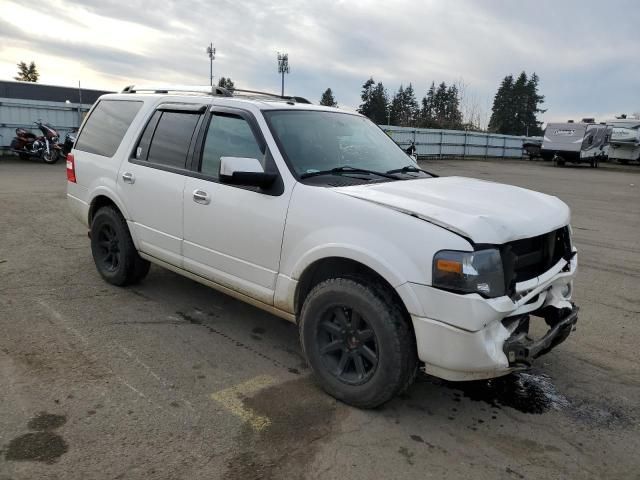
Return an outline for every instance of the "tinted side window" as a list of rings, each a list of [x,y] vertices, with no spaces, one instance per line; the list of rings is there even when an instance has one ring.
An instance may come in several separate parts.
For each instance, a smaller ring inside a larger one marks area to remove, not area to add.
[[[240,116],[225,114],[213,114],[211,120],[205,140],[201,168],[202,173],[218,178],[221,157],[226,156],[257,158],[265,168],[265,157],[248,123]]]
[[[143,104],[141,101],[111,100],[101,100],[95,107],[80,133],[75,145],[75,149],[108,157],[113,157],[131,123]]]
[[[147,160],[148,158],[150,144],[157,125],[162,113],[161,111],[155,111],[153,115],[147,124],[144,131],[142,136],[134,153],[134,157],[139,160]]]
[[[178,168],[185,168],[186,159],[189,147],[199,115],[191,113],[182,113],[166,111],[161,113],[161,116],[155,129],[149,150],[147,160],[153,163]]]

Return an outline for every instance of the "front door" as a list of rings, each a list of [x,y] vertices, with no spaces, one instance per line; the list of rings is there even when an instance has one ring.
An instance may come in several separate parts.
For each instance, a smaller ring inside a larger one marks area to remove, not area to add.
[[[280,177],[271,189],[265,190],[255,187],[244,187],[220,183],[218,174],[221,156],[258,158],[266,171],[278,172],[264,139],[253,116],[249,112],[225,108],[221,108],[209,113],[208,124],[202,139],[201,158],[196,163],[198,177],[186,177],[184,195],[184,267],[215,282],[268,304],[272,304],[280,258],[282,240],[290,191],[284,191]]]

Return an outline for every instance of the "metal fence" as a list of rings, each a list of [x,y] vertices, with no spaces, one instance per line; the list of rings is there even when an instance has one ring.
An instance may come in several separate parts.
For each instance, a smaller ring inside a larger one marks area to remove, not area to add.
[[[380,127],[397,143],[403,148],[408,148],[414,141],[416,148],[416,154],[421,157],[478,157],[521,158],[523,154],[522,144],[529,138],[522,136],[514,136],[452,130],[430,129],[419,129],[408,127],[401,127],[382,125]]]
[[[78,128],[83,117],[92,105],[88,104],[83,104],[24,99],[0,98],[0,148],[9,146],[15,134],[15,128],[23,127],[39,135],[39,131],[33,122],[39,120],[50,125],[57,130],[62,141],[67,132],[74,128]]]
[[[484,157],[517,158],[522,157],[522,144],[528,137],[502,135],[474,132],[434,129],[421,129],[381,125],[382,129],[397,143],[405,149],[414,141],[417,155],[423,157]],[[13,98],[0,98],[0,148],[9,146],[15,134],[15,128],[22,127],[37,132],[33,122],[39,120],[50,125],[57,130],[62,140],[68,131],[79,126],[83,117],[90,108],[92,104],[84,104]]]

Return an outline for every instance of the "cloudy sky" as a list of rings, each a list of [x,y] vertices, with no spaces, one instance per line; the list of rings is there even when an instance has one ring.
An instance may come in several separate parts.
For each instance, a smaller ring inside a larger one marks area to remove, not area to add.
[[[432,82],[464,82],[467,105],[481,112],[486,120],[497,85],[507,73],[535,72],[541,77],[540,90],[546,97],[544,121],[593,116],[599,120],[640,110],[640,4],[638,0],[620,1],[535,1],[479,0],[348,1],[196,0],[166,1],[126,0],[53,0],[33,2],[0,0],[0,79],[13,79],[18,61],[35,61],[41,73],[41,84],[74,85],[81,79],[83,87],[115,90],[132,83],[154,83],[209,84],[209,62],[204,48],[213,40],[218,52],[214,64],[214,77],[230,76],[238,87],[279,91],[276,51],[289,52],[291,73],[286,78],[286,91],[318,101],[325,88],[331,87],[340,105],[357,107],[362,83],[371,75],[393,93],[399,85],[411,82],[420,98]]]

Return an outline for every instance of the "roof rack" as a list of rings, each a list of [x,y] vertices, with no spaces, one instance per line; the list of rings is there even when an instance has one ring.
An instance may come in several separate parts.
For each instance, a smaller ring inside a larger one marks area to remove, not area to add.
[[[267,92],[237,88],[229,89],[221,87],[211,86],[197,86],[175,85],[149,85],[144,86],[128,85],[123,89],[121,93],[153,93],[162,94],[177,93],[200,94],[229,97],[245,95],[246,96],[263,96],[285,100],[288,102],[310,104],[311,102],[304,97],[294,96],[283,96],[278,94]]]

